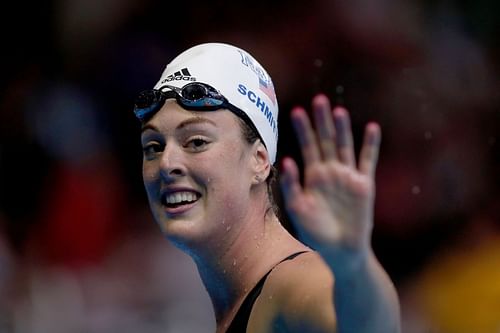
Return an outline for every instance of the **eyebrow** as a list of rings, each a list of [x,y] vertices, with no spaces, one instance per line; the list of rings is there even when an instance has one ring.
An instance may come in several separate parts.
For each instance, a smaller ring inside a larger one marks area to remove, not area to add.
[[[176,127],[179,129],[181,129],[187,126],[196,124],[207,123],[215,127],[218,125],[215,122],[210,119],[198,116],[196,116],[183,121]],[[149,129],[159,132],[158,128],[150,123],[145,123],[141,128],[141,133]]]
[[[141,125],[141,134],[145,131],[149,129],[156,131],[158,131],[158,129],[154,126],[149,123],[148,123]]]
[[[185,127],[190,125],[203,123],[207,123],[215,127],[217,127],[217,124],[213,121],[210,119],[198,116],[197,116],[185,120],[178,125],[177,128],[181,129]]]

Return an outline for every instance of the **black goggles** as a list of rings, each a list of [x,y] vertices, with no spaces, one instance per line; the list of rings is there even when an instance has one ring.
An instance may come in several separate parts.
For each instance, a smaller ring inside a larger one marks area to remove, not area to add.
[[[135,102],[134,112],[137,118],[141,121],[145,121],[161,109],[167,99],[171,99],[175,98],[178,104],[185,109],[193,111],[213,111],[221,109],[228,109],[242,119],[259,137],[264,144],[264,142],[255,126],[246,113],[228,101],[219,91],[207,84],[198,82],[191,82],[180,88],[169,85],[163,85],[159,89],[145,90],[140,93]]]

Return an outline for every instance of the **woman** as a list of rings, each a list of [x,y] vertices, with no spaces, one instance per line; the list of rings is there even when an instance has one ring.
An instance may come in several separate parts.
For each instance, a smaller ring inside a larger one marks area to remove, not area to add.
[[[166,237],[193,258],[213,304],[218,332],[399,332],[399,307],[394,287],[373,254],[370,243],[373,216],[374,178],[380,139],[380,129],[375,123],[367,126],[358,166],[356,166],[348,114],[342,107],[331,110],[328,99],[320,94],[313,99],[315,133],[304,109],[296,107],[292,112],[292,120],[299,139],[305,166],[304,186],[300,184],[298,167],[290,157],[283,160],[282,187],[286,208],[301,238],[309,247],[288,233],[275,214],[269,185],[274,173],[273,164],[276,160],[278,107],[271,78],[259,63],[245,51],[227,44],[210,43],[196,46],[182,53],[168,65],[153,90],[143,92],[136,101],[135,114],[142,121],[143,177],[151,209],[156,220]]]

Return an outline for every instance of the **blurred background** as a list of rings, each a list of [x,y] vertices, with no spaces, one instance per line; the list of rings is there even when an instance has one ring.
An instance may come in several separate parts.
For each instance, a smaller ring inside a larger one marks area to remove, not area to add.
[[[396,284],[401,300],[404,332],[463,333],[499,333],[500,325],[500,2],[493,0],[378,0],[240,1],[70,0],[2,3],[0,105],[0,332],[145,332],[214,332],[211,305],[190,259],[166,242],[150,216],[142,183],[139,126],[131,111],[137,91],[154,86],[166,64],[180,51],[204,41],[230,42],[252,53],[273,77],[280,106],[279,157],[290,155],[301,160],[289,121],[289,110],[298,103],[307,107],[314,93],[323,92],[350,110],[358,149],[365,123],[379,121],[384,135],[377,177],[377,197],[373,244],[378,257]]]

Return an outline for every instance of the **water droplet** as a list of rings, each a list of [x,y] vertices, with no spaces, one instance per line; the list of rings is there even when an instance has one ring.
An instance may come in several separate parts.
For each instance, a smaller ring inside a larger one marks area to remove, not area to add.
[[[224,225],[225,223],[225,218],[224,220],[223,218],[221,223]]]
[[[319,68],[323,66],[323,61],[320,59],[314,59],[314,66]]]
[[[236,259],[233,259],[233,266],[236,266],[237,262]]]
[[[416,195],[420,194],[421,190],[419,186],[415,185],[414,185],[411,190],[412,194]]]
[[[226,227],[226,231],[229,231],[231,229],[231,225],[229,225]]]
[[[269,297],[270,301],[273,297],[273,295],[270,295]]]
[[[226,270],[224,268],[223,273],[224,274],[226,274]]]

